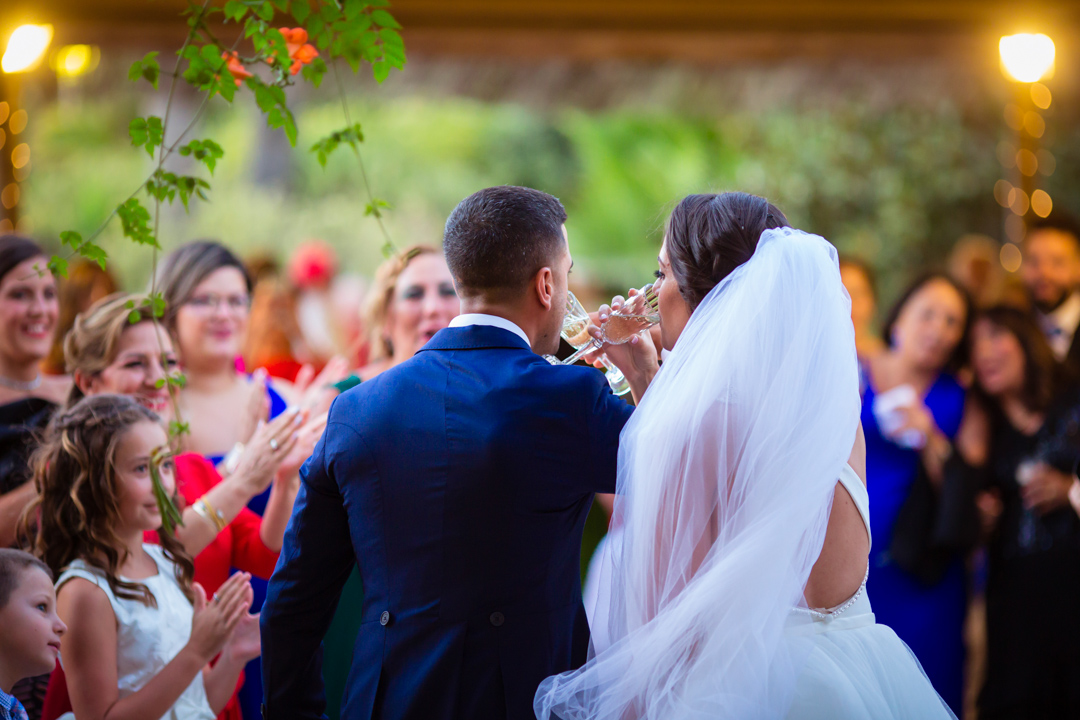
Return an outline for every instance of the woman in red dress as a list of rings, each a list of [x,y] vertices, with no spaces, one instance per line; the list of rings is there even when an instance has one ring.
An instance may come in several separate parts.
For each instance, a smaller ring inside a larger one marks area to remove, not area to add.
[[[195,578],[210,596],[228,578],[232,567],[266,579],[272,574],[298,487],[298,469],[318,438],[325,420],[306,423],[306,413],[290,410],[271,422],[260,425],[236,461],[234,469],[225,479],[211,463],[198,453],[184,453],[174,457],[183,521],[176,534],[195,561]],[[169,421],[173,415],[165,378],[177,374],[178,366],[172,340],[164,329],[155,324],[149,307],[138,295],[114,295],[101,300],[77,319],[65,342],[65,360],[75,382],[69,404],[86,395],[110,393],[129,395]],[[58,667],[50,686],[43,719],[52,720],[68,709],[66,684]],[[250,499],[273,484],[265,515],[261,518],[245,506]],[[235,695],[220,717],[226,720],[242,720]]]

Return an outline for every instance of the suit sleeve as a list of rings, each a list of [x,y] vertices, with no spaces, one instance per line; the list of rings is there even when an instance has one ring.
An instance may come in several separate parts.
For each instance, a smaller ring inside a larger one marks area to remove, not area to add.
[[[585,395],[592,400],[587,410],[586,424],[588,428],[590,455],[593,461],[593,469],[584,479],[591,483],[588,491],[600,493],[614,493],[616,489],[617,464],[619,437],[623,427],[629,419],[633,411],[633,407],[613,394],[602,375],[596,374],[600,376],[591,378],[591,393]]]
[[[335,454],[330,447],[337,436],[331,423],[301,471],[301,485],[285,535],[279,560],[269,583],[266,600],[261,612],[262,668],[264,695],[263,720],[288,720],[324,718],[325,700],[321,668],[322,658],[321,643],[333,616],[343,587],[355,562],[349,531],[349,522],[340,491],[332,472]]]

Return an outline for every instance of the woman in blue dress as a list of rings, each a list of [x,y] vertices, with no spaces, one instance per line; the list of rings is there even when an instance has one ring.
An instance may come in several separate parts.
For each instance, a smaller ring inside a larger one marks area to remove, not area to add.
[[[861,362],[863,374],[863,402],[862,419],[867,445],[867,485],[870,497],[871,529],[874,540],[869,571],[868,591],[873,597],[877,621],[890,627],[909,645],[939,693],[958,716],[963,714],[964,649],[963,628],[967,603],[967,585],[964,559],[957,553],[939,580],[929,586],[896,564],[890,552],[896,521],[921,469],[936,486],[941,482],[943,465],[955,448],[968,462],[977,462],[977,442],[965,439],[983,437],[975,430],[980,418],[967,401],[965,390],[954,374],[964,365],[972,306],[965,292],[946,276],[934,274],[922,277],[905,292],[890,313],[884,329],[885,351]]]
[[[242,262],[219,242],[197,241],[180,246],[163,259],[157,285],[167,304],[164,322],[176,340],[186,380],[180,396],[180,414],[191,430],[182,439],[186,450],[203,454],[228,475],[230,453],[249,439],[259,419],[273,419],[299,400],[290,384],[266,379],[265,374],[250,376],[239,370],[237,362],[247,330],[252,282]],[[275,477],[271,485],[250,500],[247,507],[263,517],[263,523],[287,523],[299,485],[297,475]],[[258,719],[261,700],[261,668],[258,657],[247,665],[240,701],[245,719]],[[266,581],[254,577],[252,584],[255,595],[251,611],[258,612],[265,597]]]

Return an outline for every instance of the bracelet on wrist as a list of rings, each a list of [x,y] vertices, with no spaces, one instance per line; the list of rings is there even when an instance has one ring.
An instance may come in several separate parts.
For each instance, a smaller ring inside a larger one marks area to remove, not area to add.
[[[195,502],[192,507],[195,512],[213,526],[219,534],[228,524],[222,511],[215,509],[204,497]]]

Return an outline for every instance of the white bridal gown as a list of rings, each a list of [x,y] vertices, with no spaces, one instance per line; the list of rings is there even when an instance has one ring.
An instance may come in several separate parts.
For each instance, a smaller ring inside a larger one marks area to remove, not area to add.
[[[864,579],[862,586],[851,599],[835,608],[821,613],[797,607],[791,614],[784,640],[809,637],[812,647],[797,681],[793,701],[787,716],[792,720],[838,720],[862,718],[909,718],[913,720],[955,717],[933,688],[914,655],[892,629],[875,622]],[[857,506],[870,537],[868,493],[860,478],[848,465],[844,465],[839,479]]]

